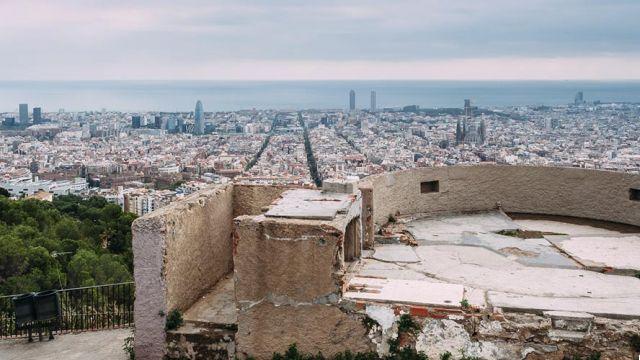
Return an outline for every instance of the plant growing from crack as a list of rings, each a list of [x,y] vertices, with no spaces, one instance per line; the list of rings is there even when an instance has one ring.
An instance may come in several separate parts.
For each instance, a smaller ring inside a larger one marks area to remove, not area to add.
[[[470,307],[470,305],[467,299],[464,299],[460,301],[460,304],[463,309],[469,309]]]
[[[170,330],[174,330],[180,327],[184,322],[182,314],[179,309],[174,309],[169,312],[169,313],[166,318],[165,330],[170,331]]]
[[[133,335],[126,337],[124,340],[123,349],[128,356],[129,360],[135,360],[134,341],[134,336]]]
[[[398,332],[401,333],[407,333],[414,334],[420,330],[420,325],[408,314],[402,314],[399,319],[397,323],[398,325]]]

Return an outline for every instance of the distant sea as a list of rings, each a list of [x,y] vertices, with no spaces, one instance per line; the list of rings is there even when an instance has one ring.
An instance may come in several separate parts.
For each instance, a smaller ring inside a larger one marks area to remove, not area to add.
[[[223,111],[249,109],[347,109],[349,89],[356,90],[357,108],[369,108],[370,90],[376,90],[378,108],[395,107],[414,104],[423,107],[462,107],[464,98],[470,98],[474,105],[482,107],[497,107],[515,105],[558,105],[572,102],[577,91],[583,91],[585,100],[590,101],[599,100],[605,102],[640,102],[640,81],[254,81],[34,81],[0,81],[0,112],[17,111],[19,103],[28,103],[30,108],[40,105],[45,113],[62,109],[69,111],[97,110],[142,111],[189,111],[194,108],[196,100],[202,100],[206,111]]]

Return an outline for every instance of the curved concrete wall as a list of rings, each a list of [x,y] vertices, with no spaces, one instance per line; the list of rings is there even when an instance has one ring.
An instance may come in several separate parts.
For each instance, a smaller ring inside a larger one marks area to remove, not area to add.
[[[487,165],[428,168],[420,168],[376,175],[366,178],[363,185],[373,188],[373,200],[374,222],[379,225],[386,223],[390,215],[403,215],[427,213],[476,211],[494,209],[499,202],[504,211],[526,213],[571,216],[616,222],[640,226],[640,201],[631,201],[629,193],[630,188],[640,188],[640,175],[573,168],[516,166]],[[421,193],[420,182],[439,180],[439,192]]]

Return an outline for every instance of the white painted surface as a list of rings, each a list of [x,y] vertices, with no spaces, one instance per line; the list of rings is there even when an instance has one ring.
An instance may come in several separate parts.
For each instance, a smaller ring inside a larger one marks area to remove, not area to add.
[[[418,305],[431,305],[447,307],[459,307],[463,296],[464,289],[462,285],[455,284],[433,283],[422,281],[391,279],[382,279],[355,277],[349,281],[348,287],[349,289],[344,295],[345,298],[393,303],[411,304]],[[358,291],[352,289],[362,289]]]

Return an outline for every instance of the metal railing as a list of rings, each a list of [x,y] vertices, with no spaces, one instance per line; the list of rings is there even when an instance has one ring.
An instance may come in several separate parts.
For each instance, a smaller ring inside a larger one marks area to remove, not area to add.
[[[59,325],[53,332],[59,334],[95,330],[122,328],[132,326],[134,322],[133,315],[134,294],[135,290],[133,282],[121,283],[58,290],[61,309],[61,316]],[[0,296],[0,339],[11,338],[27,337],[27,329],[16,329],[15,318],[15,312],[13,308],[12,298],[17,295]]]

